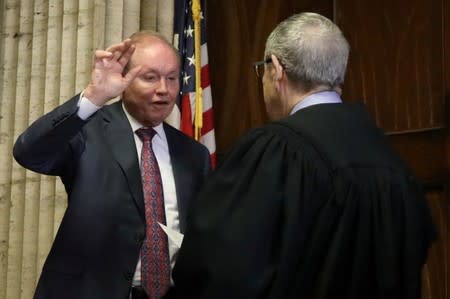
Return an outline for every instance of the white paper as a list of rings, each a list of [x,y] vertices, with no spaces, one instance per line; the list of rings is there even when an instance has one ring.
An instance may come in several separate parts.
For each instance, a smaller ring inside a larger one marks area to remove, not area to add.
[[[165,225],[162,224],[158,222],[158,223],[163,230],[167,235],[170,240],[179,248],[180,248],[182,243],[184,235],[179,232],[169,228]]]

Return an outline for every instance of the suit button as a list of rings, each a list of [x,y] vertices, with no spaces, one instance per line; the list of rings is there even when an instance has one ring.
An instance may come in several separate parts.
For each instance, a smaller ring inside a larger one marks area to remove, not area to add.
[[[123,273],[124,276],[127,281],[130,282],[132,281],[134,274],[132,272],[128,271],[127,271]]]
[[[142,242],[145,238],[145,234],[143,232],[139,232],[135,234],[135,241],[138,242]]]

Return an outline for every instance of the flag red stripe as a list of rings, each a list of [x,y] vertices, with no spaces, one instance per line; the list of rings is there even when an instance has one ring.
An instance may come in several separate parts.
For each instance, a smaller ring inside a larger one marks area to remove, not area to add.
[[[213,109],[209,109],[209,110],[203,112],[203,126],[201,130],[201,135],[203,135],[207,133],[213,129],[214,120]]]
[[[205,65],[201,68],[201,88],[203,89],[209,86],[210,85],[209,74],[209,64]]]
[[[211,163],[212,169],[215,169],[216,165],[216,152],[210,154],[211,159]]]
[[[181,113],[180,130],[190,137],[194,136],[193,132],[192,119],[191,107],[189,94],[185,94],[182,96],[181,103]]]

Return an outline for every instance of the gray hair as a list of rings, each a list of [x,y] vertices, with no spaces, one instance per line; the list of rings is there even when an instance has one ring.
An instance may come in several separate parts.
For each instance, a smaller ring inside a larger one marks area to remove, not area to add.
[[[289,79],[300,88],[306,92],[317,86],[324,85],[334,88],[343,85],[349,52],[349,45],[341,31],[332,21],[325,17],[315,13],[301,13],[296,14],[281,22],[272,32],[267,39],[265,49],[265,59],[269,58],[272,54],[277,57],[284,69]]]

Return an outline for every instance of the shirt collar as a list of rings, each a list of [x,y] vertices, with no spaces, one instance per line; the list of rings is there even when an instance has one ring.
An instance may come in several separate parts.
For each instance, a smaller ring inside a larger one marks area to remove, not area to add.
[[[340,96],[337,92],[333,91],[324,91],[320,92],[314,93],[306,97],[295,105],[290,114],[292,115],[293,114],[299,110],[313,105],[322,104],[338,103],[342,103],[341,97]]]
[[[129,113],[124,105],[123,101],[122,103],[122,107],[129,122],[131,126],[133,132],[137,132],[135,131],[141,128],[144,127],[141,123],[140,123],[131,115]],[[160,124],[154,127],[152,127],[160,138],[165,139],[165,134],[164,130],[163,125],[161,122]]]

